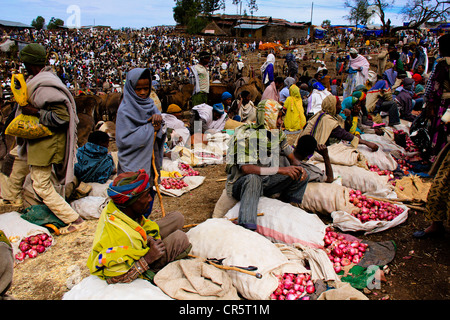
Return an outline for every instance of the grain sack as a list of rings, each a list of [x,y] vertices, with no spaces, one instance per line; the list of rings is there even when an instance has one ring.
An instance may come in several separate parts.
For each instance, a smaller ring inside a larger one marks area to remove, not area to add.
[[[388,170],[392,171],[397,170],[398,164],[391,154],[384,152],[381,146],[377,151],[373,151],[368,147],[364,145],[359,145],[358,150],[366,159],[367,163],[370,165],[374,165],[378,166],[382,170]]]
[[[11,242],[14,256],[15,255],[20,252],[19,246],[23,238],[44,233],[51,237],[51,235],[47,228],[38,225],[30,222],[22,218],[20,213],[14,211],[12,212],[0,214],[0,230],[2,230],[7,238],[16,237],[17,241]],[[52,237],[53,245],[56,243],[54,237]]]
[[[94,275],[91,275],[84,279],[64,295],[62,300],[173,300],[168,296],[159,288],[146,280],[138,278],[130,283],[124,283],[110,284]]]
[[[308,212],[319,214],[331,214],[332,212],[340,210],[350,212],[356,207],[353,204],[349,202],[349,193],[347,188],[335,183],[322,183],[314,182],[308,184],[301,204],[301,208]]]
[[[236,289],[233,285],[230,276],[223,270],[204,262],[200,259],[182,259],[170,263],[155,275],[154,282],[161,290],[171,297],[178,300],[240,300]]]
[[[323,241],[325,234],[326,225],[322,221],[317,215],[309,213],[304,210],[290,204],[271,198],[261,197],[258,206],[258,212],[264,215],[257,218],[257,227],[256,232],[260,234],[274,242],[279,242],[288,244],[299,243],[305,246],[316,248],[320,248],[324,245]],[[224,216],[229,220],[237,218],[239,214],[240,201]]]
[[[334,164],[348,166],[360,165],[364,166],[364,158],[358,151],[358,150],[349,145],[342,143],[337,143],[328,147],[328,152],[331,164]],[[315,152],[313,156],[309,159],[312,161],[317,161],[322,162],[324,161],[322,156],[316,152]]]
[[[243,267],[252,266],[258,267],[257,272],[262,274],[262,278],[259,279],[251,275],[232,270],[226,271],[230,277],[236,290],[246,299],[253,300],[268,300],[278,286],[278,280],[276,275],[281,275],[285,273],[310,273],[303,265],[289,261],[283,253],[269,240],[255,232],[248,230],[233,223],[225,219],[209,219],[188,231],[187,235],[192,246],[191,254],[203,258],[211,258],[220,259],[224,258],[223,265],[228,266],[239,266]]]
[[[71,207],[84,219],[89,220],[95,220],[99,218],[104,208],[107,204],[110,198],[88,196],[81,199],[74,201],[70,203]]]
[[[376,173],[357,166],[352,166],[332,165],[333,173],[336,176],[340,176],[343,186],[356,190],[360,190],[362,193],[373,192],[378,191],[376,190],[392,189],[392,185],[388,183],[389,176],[381,176]],[[325,170],[325,166],[324,163],[318,162],[311,162],[322,170]]]

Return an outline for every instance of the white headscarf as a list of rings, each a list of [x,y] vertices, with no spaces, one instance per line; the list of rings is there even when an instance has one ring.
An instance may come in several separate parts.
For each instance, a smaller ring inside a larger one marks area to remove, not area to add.
[[[261,66],[261,72],[264,73],[265,71],[265,70],[269,64],[275,64],[275,60],[276,60],[274,55],[273,54],[269,54],[267,57],[267,59],[265,63]]]

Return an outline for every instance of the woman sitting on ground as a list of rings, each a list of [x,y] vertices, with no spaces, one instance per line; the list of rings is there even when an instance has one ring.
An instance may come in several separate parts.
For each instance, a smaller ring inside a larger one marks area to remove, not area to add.
[[[343,128],[343,119],[337,115],[341,112],[341,103],[338,96],[329,95],[322,101],[322,111],[314,115],[307,123],[300,136],[301,137],[305,135],[310,135],[314,137],[319,145],[330,145],[342,140],[351,142],[351,145],[356,148],[360,142],[374,151],[378,151],[378,146],[374,143],[364,140],[358,135],[354,135],[350,133]]]

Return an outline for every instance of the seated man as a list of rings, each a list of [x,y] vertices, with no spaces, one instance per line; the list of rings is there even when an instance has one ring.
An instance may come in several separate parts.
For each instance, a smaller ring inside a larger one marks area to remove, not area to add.
[[[226,186],[227,195],[241,201],[238,224],[250,230],[256,230],[256,224],[258,203],[261,196],[269,197],[279,193],[281,194],[280,200],[289,203],[301,204],[308,180],[308,174],[306,170],[299,166],[299,160],[295,158],[292,148],[288,145],[285,133],[278,129],[282,123],[282,106],[274,100],[263,100],[258,104],[256,124],[247,124],[237,128],[230,142],[227,157],[227,165],[226,170],[228,174]],[[285,156],[289,164],[284,167],[282,163]]]
[[[162,117],[164,121],[167,131],[167,144],[170,150],[171,149],[178,145],[184,146],[186,144],[190,137],[189,129],[186,126],[182,120],[182,110],[179,106],[175,104],[170,104],[165,113],[162,113]]]
[[[222,131],[228,118],[227,114],[224,109],[223,104],[219,103],[221,104],[216,104],[212,107],[206,104],[196,105],[192,110],[192,115],[190,121],[189,129],[191,136],[199,134],[204,134],[208,131],[213,133]]]
[[[150,193],[154,183],[143,169],[136,172],[129,172],[120,174],[109,187],[108,192],[111,200],[102,212],[94,238],[92,250],[88,258],[87,265],[91,274],[96,275],[110,284],[119,283],[129,283],[139,277],[148,280],[152,280],[156,272],[172,261],[186,257],[192,247],[185,233],[181,231],[184,224],[184,216],[178,212],[171,212],[157,222],[152,221],[144,217],[149,208],[149,204],[152,200]]]
[[[82,182],[89,183],[87,182],[106,183],[109,179],[116,171],[114,162],[112,156],[108,153],[109,141],[109,136],[107,133],[100,131],[96,131],[91,133],[86,144],[78,149],[77,154],[77,162],[74,167],[76,177]]]

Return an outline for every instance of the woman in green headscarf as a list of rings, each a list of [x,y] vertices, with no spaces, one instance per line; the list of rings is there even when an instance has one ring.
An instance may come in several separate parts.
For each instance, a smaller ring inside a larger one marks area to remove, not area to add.
[[[295,158],[293,149],[287,142],[285,133],[278,129],[282,123],[282,106],[274,100],[262,100],[257,107],[257,119],[255,124],[248,124],[237,128],[229,143],[227,158],[227,171],[228,175],[226,189],[227,195],[241,201],[238,224],[251,230],[256,230],[256,222],[258,202],[261,196],[270,196],[281,193],[280,201],[288,202],[301,203],[309,177],[305,169],[299,166],[299,160]]]
[[[316,139],[318,144],[330,145],[342,140],[350,142],[352,146],[356,148],[359,143],[366,145],[374,151],[378,151],[378,146],[374,143],[364,140],[358,135],[354,135],[344,129],[344,122],[342,118],[338,116],[341,110],[341,102],[337,96],[329,95],[322,101],[322,111],[314,115],[307,123],[299,137],[306,135],[311,135]]]

